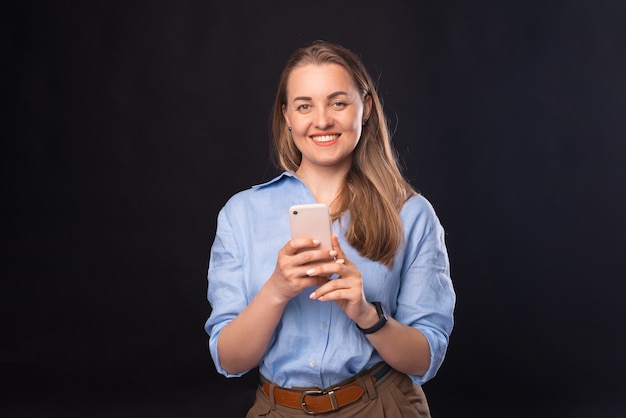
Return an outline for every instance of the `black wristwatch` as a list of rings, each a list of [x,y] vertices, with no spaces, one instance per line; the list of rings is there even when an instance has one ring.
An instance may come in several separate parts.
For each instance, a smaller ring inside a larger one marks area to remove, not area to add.
[[[358,324],[356,324],[357,328],[364,334],[371,334],[381,329],[387,322],[387,318],[383,310],[380,302],[371,302],[371,304],[375,306],[379,318],[378,322],[371,327],[365,329],[361,328]]]

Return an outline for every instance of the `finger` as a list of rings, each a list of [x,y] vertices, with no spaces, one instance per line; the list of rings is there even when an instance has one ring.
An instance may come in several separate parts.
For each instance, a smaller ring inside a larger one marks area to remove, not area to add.
[[[334,261],[337,254],[337,252],[333,250],[306,250],[301,252],[294,256],[294,262],[299,265],[312,265],[323,264]]]
[[[284,247],[283,247],[288,255],[294,255],[300,251],[317,248],[321,243],[319,240],[311,238],[294,238],[286,243]]]
[[[339,242],[339,239],[337,235],[333,233],[331,238],[332,240],[333,249],[338,252],[336,257],[338,261],[340,259],[344,260],[345,264],[349,264],[351,262],[350,261],[346,256]]]
[[[354,288],[349,280],[339,280],[331,280],[321,286],[309,295],[310,300],[311,299],[322,301],[331,300],[343,300],[341,299],[349,300],[355,295]]]
[[[306,272],[306,276],[330,276],[334,274],[341,275],[342,267],[344,263],[344,259],[338,259],[327,262],[311,265],[310,268]]]
[[[345,259],[345,255],[343,251],[339,242],[339,238],[338,238],[337,234],[333,233],[331,238],[333,247],[334,250],[337,251],[337,258],[340,258]]]

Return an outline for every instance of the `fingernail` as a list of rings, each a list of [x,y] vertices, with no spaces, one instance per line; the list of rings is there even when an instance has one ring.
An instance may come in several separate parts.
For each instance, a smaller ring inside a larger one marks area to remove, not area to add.
[[[337,258],[336,263],[342,264],[346,261],[343,259],[338,259]]]
[[[316,297],[316,293],[314,292],[310,294],[309,297],[311,299],[315,299]]]
[[[321,243],[321,241],[316,239],[313,239],[313,243],[317,245]]]
[[[329,254],[331,257],[335,257],[338,254],[337,251],[333,250],[332,249],[329,253]]]
[[[306,274],[309,276],[313,275],[313,274],[317,271],[313,268],[308,270],[307,269]]]

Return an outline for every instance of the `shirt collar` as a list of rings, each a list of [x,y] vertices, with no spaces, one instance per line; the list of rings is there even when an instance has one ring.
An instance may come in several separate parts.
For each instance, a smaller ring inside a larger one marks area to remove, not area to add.
[[[260,184],[251,186],[254,189],[263,188],[277,182],[286,177],[289,177],[297,179],[297,178],[294,173],[288,172],[289,171],[285,171],[273,179],[265,183]]]

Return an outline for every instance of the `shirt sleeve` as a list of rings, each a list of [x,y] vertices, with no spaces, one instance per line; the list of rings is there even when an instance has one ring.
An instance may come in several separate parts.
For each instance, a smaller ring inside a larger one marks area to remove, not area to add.
[[[227,204],[220,212],[218,216],[216,236],[211,249],[208,272],[208,300],[212,308],[212,312],[205,324],[205,329],[209,336],[209,350],[218,372],[228,377],[237,377],[246,373],[247,371],[235,375],[227,373],[221,366],[218,353],[217,344],[222,329],[240,313],[247,306],[242,259],[236,238],[236,233],[231,222],[230,211]]]
[[[444,231],[430,203],[420,195],[409,200],[401,213],[405,230],[405,248],[400,289],[395,317],[399,321],[420,330],[428,340],[431,354],[429,370],[422,376],[410,376],[414,382],[421,385],[435,376],[444,359],[453,325],[453,314],[456,298],[451,279],[449,261],[444,236]]]

